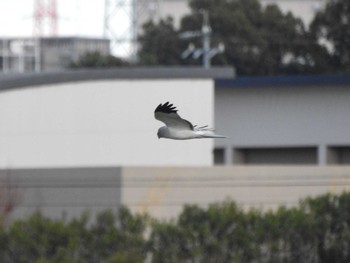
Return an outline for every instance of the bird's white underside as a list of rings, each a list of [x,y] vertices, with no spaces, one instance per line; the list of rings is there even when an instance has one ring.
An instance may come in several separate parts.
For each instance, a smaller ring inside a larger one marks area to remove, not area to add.
[[[220,135],[216,134],[212,131],[208,130],[188,130],[172,129],[165,126],[160,129],[164,130],[162,132],[163,137],[166,138],[178,140],[196,139],[203,138],[225,138],[225,136]]]
[[[186,120],[181,118],[177,113],[176,108],[168,102],[162,105],[161,103],[156,109],[155,112],[155,118],[160,121],[161,121],[167,125],[159,128],[158,133],[158,138],[165,138],[179,140],[183,140],[201,138],[227,138],[227,137],[220,135],[214,133],[213,129],[211,129],[206,126],[201,127],[193,126],[190,122]]]

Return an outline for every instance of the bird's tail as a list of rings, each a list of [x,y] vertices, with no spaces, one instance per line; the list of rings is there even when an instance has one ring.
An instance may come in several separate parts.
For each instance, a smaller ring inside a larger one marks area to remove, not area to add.
[[[223,135],[215,134],[215,129],[211,128],[208,127],[208,125],[199,127],[197,125],[193,127],[195,128],[194,129],[199,136],[197,137],[200,138],[228,138],[228,137]]]
[[[228,137],[223,135],[212,133],[207,133],[202,135],[204,139],[205,138],[230,138]]]
[[[196,124],[194,127],[195,130],[202,131],[214,131],[215,129],[207,127],[209,126],[207,125],[198,127]]]
[[[217,134],[210,130],[202,130],[197,132],[199,138],[230,138],[228,137],[223,135]]]

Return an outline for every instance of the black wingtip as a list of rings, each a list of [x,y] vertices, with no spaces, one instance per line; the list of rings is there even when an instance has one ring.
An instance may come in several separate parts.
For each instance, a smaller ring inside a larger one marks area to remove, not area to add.
[[[172,113],[177,113],[178,110],[177,110],[175,106],[168,101],[167,102],[163,104],[159,104],[155,110],[155,112]]]

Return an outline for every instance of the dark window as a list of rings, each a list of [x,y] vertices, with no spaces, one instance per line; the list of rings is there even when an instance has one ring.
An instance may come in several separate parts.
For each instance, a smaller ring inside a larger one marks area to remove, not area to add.
[[[224,149],[220,148],[216,148],[213,153],[214,155],[214,164],[216,165],[220,165],[225,163],[225,153]]]
[[[336,147],[329,147],[328,150],[328,163],[331,164],[350,164],[350,146],[338,146]]]
[[[317,164],[317,147],[277,147],[275,148],[245,148],[235,149],[234,154],[234,162],[237,164]]]

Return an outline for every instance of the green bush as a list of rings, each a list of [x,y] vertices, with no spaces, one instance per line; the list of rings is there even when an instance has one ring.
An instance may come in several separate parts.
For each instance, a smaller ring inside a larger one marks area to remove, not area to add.
[[[7,230],[0,228],[0,262],[36,262],[41,263],[68,262],[106,262],[110,263],[145,262],[164,263],[199,262],[315,262],[319,263],[350,262],[350,193],[344,193],[338,196],[329,194],[314,198],[307,198],[294,208],[281,207],[274,211],[264,212],[257,210],[244,211],[232,201],[213,204],[206,208],[193,205],[185,207],[176,220],[168,222],[160,221],[144,216],[131,214],[129,210],[123,207],[116,212],[106,211],[92,219],[85,213],[79,218],[68,222],[46,218],[38,212],[25,219],[15,220]]]
[[[338,196],[329,194],[315,198],[309,198],[300,203],[298,207],[288,209],[284,207],[264,213],[256,210],[245,212],[232,202],[226,202],[219,204],[214,204],[205,209],[195,206],[186,206],[175,223],[155,223],[152,228],[152,234],[149,241],[153,262],[160,263],[183,262],[311,262],[331,263],[336,262],[350,262],[350,193],[344,193]]]
[[[42,263],[65,262],[114,262],[118,263],[127,262],[143,262],[146,252],[146,241],[143,237],[146,225],[146,217],[131,214],[126,208],[121,208],[116,214],[111,211],[106,211],[98,215],[96,219],[93,223],[89,223],[89,218],[87,214],[83,214],[80,219],[75,219],[68,223],[58,220],[47,219],[39,211],[26,219],[18,220],[13,223],[8,231],[0,231],[0,243],[3,247],[0,251],[0,262],[38,262]]]

